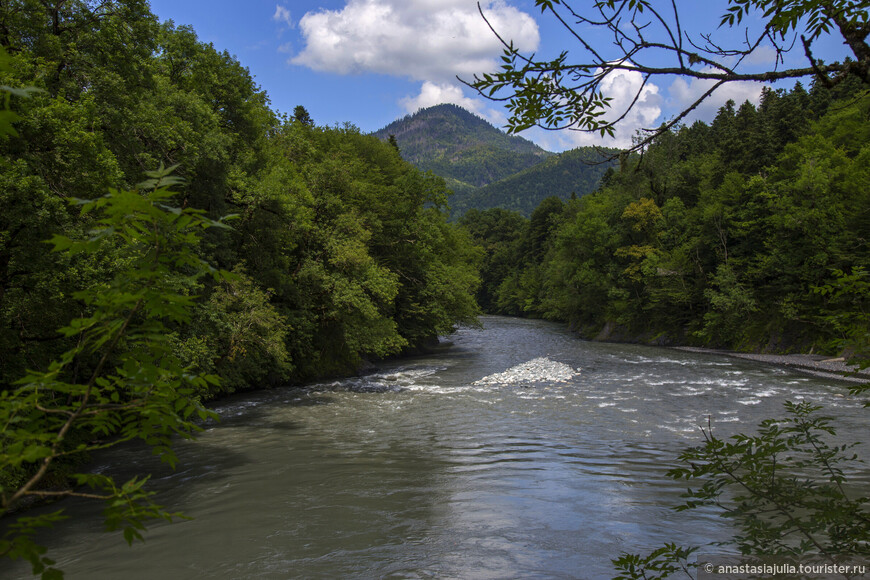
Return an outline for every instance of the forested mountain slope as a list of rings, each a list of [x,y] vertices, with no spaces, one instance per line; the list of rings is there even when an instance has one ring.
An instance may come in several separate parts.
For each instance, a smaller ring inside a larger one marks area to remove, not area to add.
[[[385,141],[390,135],[394,135],[403,159],[424,170],[428,170],[448,180],[449,185],[479,187],[499,180],[535,165],[552,154],[523,138],[508,135],[481,118],[456,105],[443,104],[421,110],[396,121],[373,134]]]
[[[442,104],[422,110],[400,119],[373,134],[386,142],[392,134],[403,158],[423,170],[429,170],[444,178],[454,194],[450,199],[451,216],[458,217],[470,209],[485,209],[496,207],[519,211],[527,217],[545,197],[553,195],[564,199],[589,193],[596,188],[601,177],[610,165],[604,158],[614,151],[580,148],[553,155],[521,137],[508,135],[481,118],[456,105]]]
[[[554,155],[531,167],[499,181],[454,197],[451,201],[451,211],[453,216],[460,216],[470,209],[483,210],[496,207],[519,212],[524,216],[529,217],[537,206],[547,197],[552,196],[565,200],[575,197],[581,197],[594,191],[607,170],[614,165],[614,160],[608,158],[617,150],[582,147]]]

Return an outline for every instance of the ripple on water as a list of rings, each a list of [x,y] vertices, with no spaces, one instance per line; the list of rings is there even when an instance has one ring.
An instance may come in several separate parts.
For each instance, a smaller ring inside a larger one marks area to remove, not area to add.
[[[485,318],[485,331],[463,329],[453,338],[454,346],[435,354],[383,363],[383,370],[373,374],[291,390],[249,394],[216,405],[225,420],[204,432],[197,443],[181,447],[179,471],[151,480],[160,487],[160,503],[194,516],[194,520],[150,530],[145,543],[128,547],[116,537],[100,536],[99,505],[87,531],[70,524],[53,538],[49,555],[69,564],[69,576],[99,580],[189,576],[227,578],[293,575],[297,577],[608,578],[614,574],[609,559],[621,551],[648,552],[666,542],[697,545],[730,537],[729,524],[708,511],[674,512],[685,486],[664,476],[683,448],[701,443],[700,427],[723,425],[718,434],[750,430],[785,398],[844,405],[834,414],[847,440],[866,430],[866,411],[821,380],[698,355],[653,348],[582,342],[559,326],[538,321]],[[543,369],[564,365],[573,373],[563,382],[473,382],[507,373],[539,358]],[[132,464],[138,471],[143,455],[135,453],[99,465]],[[26,569],[0,572],[26,578]]]

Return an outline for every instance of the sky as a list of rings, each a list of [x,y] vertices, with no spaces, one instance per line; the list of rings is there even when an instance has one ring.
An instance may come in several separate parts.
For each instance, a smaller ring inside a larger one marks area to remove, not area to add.
[[[290,114],[297,105],[304,106],[318,125],[353,124],[365,132],[375,131],[416,110],[441,103],[456,103],[503,128],[508,113],[497,103],[478,97],[455,77],[470,81],[475,74],[496,71],[503,48],[478,11],[477,0],[188,0],[151,0],[151,8],[160,20],[193,27],[200,40],[235,56],[269,95],[273,109]],[[708,88],[703,81],[669,77],[647,86],[612,138],[572,131],[525,130],[521,135],[550,151],[561,151],[583,145],[628,146],[638,128],[655,127],[674,115]],[[536,8],[534,0],[481,0],[481,6],[495,30],[522,50],[548,59],[577,46],[577,40],[551,15]],[[682,27],[697,41],[701,33],[715,33],[715,39],[733,46],[742,40],[745,26],[737,30],[718,28],[719,16],[725,12],[727,0],[678,0]],[[726,100],[758,102],[763,86],[757,83],[738,83],[723,86],[688,119],[710,121]],[[630,103],[641,80],[638,73],[607,77],[602,87],[617,109]],[[815,53],[829,61],[842,58],[843,50],[834,39],[821,39]],[[771,49],[755,53],[746,70],[762,70],[774,66]],[[799,43],[788,55],[785,66],[807,66]],[[611,39],[595,36],[595,30],[584,30],[596,46],[607,47]],[[589,2],[576,0],[576,7]],[[791,88],[793,80],[782,85]]]

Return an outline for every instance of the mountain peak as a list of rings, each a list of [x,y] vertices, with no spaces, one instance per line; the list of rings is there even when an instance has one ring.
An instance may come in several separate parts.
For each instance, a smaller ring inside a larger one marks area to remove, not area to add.
[[[373,134],[385,141],[390,135],[394,135],[403,158],[418,167],[446,178],[454,190],[466,187],[477,187],[492,183],[536,164],[552,155],[528,140],[515,136],[508,135],[477,115],[457,105],[451,104],[439,104],[418,111],[394,122]]]

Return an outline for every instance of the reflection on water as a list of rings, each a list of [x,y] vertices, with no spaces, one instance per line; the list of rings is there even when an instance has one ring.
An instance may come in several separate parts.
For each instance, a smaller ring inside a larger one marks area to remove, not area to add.
[[[543,322],[487,317],[484,330],[461,330],[434,354],[388,364],[375,374],[298,389],[281,389],[235,397],[216,407],[223,420],[207,429],[198,442],[178,444],[179,468],[171,473],[138,448],[123,449],[100,458],[103,470],[154,473],[160,502],[195,518],[170,525],[157,523],[147,532],[147,543],[128,548],[118,535],[103,535],[93,504],[66,503],[75,517],[45,540],[70,579],[128,578],[607,578],[612,574],[610,559],[624,551],[649,551],[667,541],[694,545],[728,537],[728,526],[711,512],[674,513],[683,486],[663,477],[682,447],[700,442],[699,426],[710,420],[720,436],[751,428],[764,417],[781,415],[783,401],[805,399],[821,403],[836,415],[843,439],[858,439],[866,411],[844,394],[846,387],[746,361],[663,349],[582,342],[558,326]],[[502,384],[480,380],[540,357],[582,371],[564,381]],[[19,566],[0,574],[4,578],[26,577],[27,569]]]

